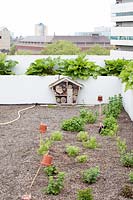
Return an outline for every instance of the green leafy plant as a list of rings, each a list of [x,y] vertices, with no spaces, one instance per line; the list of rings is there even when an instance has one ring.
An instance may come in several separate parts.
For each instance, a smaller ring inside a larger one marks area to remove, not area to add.
[[[109,102],[104,111],[104,114],[107,116],[105,117],[114,116],[112,117],[117,118],[121,112],[122,108],[122,97],[120,93],[119,95],[115,95],[111,97],[109,97]]]
[[[113,136],[117,133],[118,127],[117,121],[114,117],[110,116],[108,117],[106,117],[103,122],[104,129],[103,127],[100,133],[101,133],[101,135],[109,136]]]
[[[94,149],[100,146],[99,145],[97,142],[96,137],[90,136],[92,137],[88,138],[90,139],[85,142],[83,142],[83,145],[85,148]]]
[[[31,63],[26,72],[27,75],[37,75],[42,76],[51,75],[55,75],[56,73],[55,66],[59,65],[61,61],[60,62],[60,58],[53,58],[53,59],[50,57],[46,58],[40,59],[35,60],[33,63]]]
[[[52,176],[58,174],[58,170],[56,166],[52,165],[47,167],[46,168],[45,166],[44,171],[47,175],[48,176]]]
[[[10,60],[6,60],[6,55],[4,54],[0,54],[0,75],[14,75],[15,74],[12,70],[12,68],[16,66],[17,63],[18,65],[18,62],[16,61]]]
[[[65,174],[64,172],[59,172],[57,176],[56,177],[50,176],[49,175],[49,179],[48,186],[44,189],[44,193],[45,191],[47,194],[51,194],[55,195],[59,194],[61,190],[62,190],[64,186],[64,182]]]
[[[122,164],[126,167],[133,167],[133,152],[129,152],[125,153],[120,156],[120,160]]]
[[[53,132],[51,135],[50,139],[53,141],[61,141],[63,137],[61,132],[59,131],[55,131],[57,132]]]
[[[120,194],[126,198],[131,198],[132,200],[133,196],[133,187],[129,185],[128,186],[127,184],[123,186],[121,190],[121,193]]]
[[[133,182],[133,171],[130,171],[129,176],[128,174],[129,180],[132,184]]]
[[[80,131],[77,135],[77,140],[83,142],[83,141],[87,141],[88,139],[88,132],[82,131]]]
[[[99,177],[100,173],[100,169],[97,165],[96,167],[92,167],[88,169],[86,169],[83,173],[83,181],[87,183],[91,184],[96,182],[98,177]]]
[[[133,89],[133,61],[131,61],[127,64],[126,64],[121,72],[119,77],[120,77],[123,83],[125,83],[125,91],[127,91],[129,89]]]
[[[101,75],[108,75],[119,76],[119,75],[121,72],[124,66],[128,64],[127,63],[130,61],[122,59],[118,59],[116,60],[105,60],[105,64],[104,68],[101,69]]]
[[[40,145],[37,151],[39,155],[43,155],[47,153],[53,142],[51,142],[53,141],[47,138],[46,139],[45,141],[41,140],[40,143]]]
[[[90,78],[88,77],[93,76],[95,79],[98,76],[97,69],[99,66],[95,65],[95,63],[93,62],[91,62],[87,59],[86,59],[84,55],[81,55],[79,56],[75,59],[68,59],[64,60],[63,65],[63,66],[59,68],[60,73],[63,75],[71,77],[74,79],[78,79],[76,78],[82,79],[84,80]]]
[[[73,117],[69,119],[63,121],[62,125],[62,129],[68,131],[80,131],[84,130],[84,126],[85,124],[83,120],[79,117]]]
[[[88,156],[86,155],[81,155],[76,157],[76,161],[80,163],[84,163],[87,162]]]
[[[120,137],[117,137],[117,147],[120,154],[122,154],[126,153],[127,148],[126,141],[127,140],[121,140]]]
[[[81,109],[80,112],[80,116],[85,122],[86,123],[95,123],[97,118],[98,113],[97,115],[97,113],[93,113],[92,111],[84,109]]]
[[[79,153],[80,151],[79,147],[75,146],[68,145],[66,148],[66,151],[68,155],[72,157],[76,157]]]
[[[93,200],[94,199],[92,193],[92,189],[90,188],[85,188],[87,189],[79,190],[78,189],[77,200]]]

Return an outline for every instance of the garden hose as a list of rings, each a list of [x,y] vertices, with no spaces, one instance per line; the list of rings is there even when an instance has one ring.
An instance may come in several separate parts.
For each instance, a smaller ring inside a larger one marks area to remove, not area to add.
[[[19,114],[23,111],[34,108],[36,105],[34,105],[20,110],[16,113],[18,113],[18,117],[13,120],[6,122],[0,123],[0,125],[5,125],[10,124],[20,119],[21,115]]]

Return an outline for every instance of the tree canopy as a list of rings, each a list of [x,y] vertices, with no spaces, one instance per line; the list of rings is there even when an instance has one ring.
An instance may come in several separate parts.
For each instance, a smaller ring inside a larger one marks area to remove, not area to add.
[[[80,49],[75,45],[72,43],[68,41],[65,41],[61,40],[59,41],[52,43],[54,44],[49,44],[42,50],[42,54],[47,55],[76,55],[80,53]]]

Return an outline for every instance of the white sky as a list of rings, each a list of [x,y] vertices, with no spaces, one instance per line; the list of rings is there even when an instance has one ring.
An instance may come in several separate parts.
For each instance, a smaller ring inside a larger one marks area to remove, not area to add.
[[[48,35],[53,35],[55,31],[56,35],[65,35],[75,33],[73,32],[93,31],[93,28],[99,26],[111,26],[111,6],[115,0],[1,0],[0,5],[0,27],[3,26],[7,27],[16,36],[34,35],[34,28],[36,23],[42,23],[48,26]]]

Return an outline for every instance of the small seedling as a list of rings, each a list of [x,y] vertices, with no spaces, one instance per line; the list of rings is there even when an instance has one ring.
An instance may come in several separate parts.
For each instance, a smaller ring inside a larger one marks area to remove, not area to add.
[[[59,131],[55,131],[57,132],[53,132],[51,135],[50,139],[53,141],[61,141],[63,137],[61,132]]]

